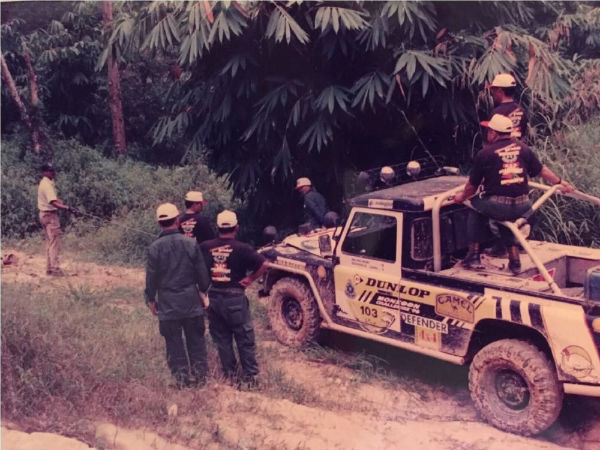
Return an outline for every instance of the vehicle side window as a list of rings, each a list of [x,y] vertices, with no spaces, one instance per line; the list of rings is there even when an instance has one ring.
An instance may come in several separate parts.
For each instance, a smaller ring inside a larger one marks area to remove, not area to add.
[[[356,213],[353,218],[349,231],[342,245],[342,252],[393,262],[396,262],[397,224],[396,217],[369,213]]]

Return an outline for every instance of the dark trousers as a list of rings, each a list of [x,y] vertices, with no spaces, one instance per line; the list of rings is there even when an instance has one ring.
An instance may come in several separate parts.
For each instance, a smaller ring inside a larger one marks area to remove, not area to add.
[[[205,329],[204,316],[196,316],[198,317],[170,320],[163,320],[159,321],[159,326],[160,334],[165,338],[167,363],[171,372],[178,381],[184,383],[188,381],[190,373],[197,380],[201,382],[206,379],[207,367],[207,354],[205,336]]]
[[[488,236],[489,218],[501,221],[514,221],[529,211],[531,207],[531,202],[526,202],[515,204],[508,204],[496,201],[485,196],[476,196],[471,199],[471,203],[475,210],[470,210],[467,222],[467,233],[469,242],[481,242]],[[516,245],[515,239],[511,231],[505,227],[500,225],[499,230],[503,243],[508,246]]]
[[[225,376],[233,377],[236,373],[237,363],[233,347],[233,337],[235,339],[244,378],[250,378],[259,373],[256,355],[255,337],[249,307],[249,302],[245,295],[228,295],[210,291],[210,307],[208,313],[210,328],[210,333],[217,348]]]

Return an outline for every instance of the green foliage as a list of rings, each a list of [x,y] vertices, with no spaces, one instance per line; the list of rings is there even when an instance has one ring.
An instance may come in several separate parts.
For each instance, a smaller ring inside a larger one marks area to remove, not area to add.
[[[294,177],[310,175],[329,199],[339,199],[329,206],[340,210],[344,180],[361,169],[402,161],[425,153],[423,146],[433,153],[443,153],[455,164],[469,157],[474,135],[478,134],[480,117],[487,115],[492,104],[488,95],[481,92],[483,85],[504,70],[515,74],[524,88],[521,100],[530,108],[533,124],[543,116],[563,117],[569,109],[570,82],[580,67],[572,62],[573,49],[561,43],[568,41],[568,31],[590,40],[597,34],[596,8],[582,5],[486,2],[471,3],[466,11],[463,3],[439,2],[187,2],[180,3],[154,2],[129,13],[127,34],[115,27],[107,50],[129,58],[147,52],[176,56],[184,71],[165,98],[168,111],[157,123],[152,132],[155,144],[175,139],[188,144],[187,155],[204,154],[209,165],[220,174],[227,175],[236,196],[244,200],[254,218],[266,217],[266,212],[275,209],[282,212],[279,225],[288,226],[294,222],[297,205],[291,189]],[[552,39],[547,31],[557,29],[561,37]]]
[[[600,154],[597,149],[600,141],[600,117],[596,116],[593,120],[584,125],[568,127],[561,131],[557,131],[550,139],[538,141],[534,147],[541,160],[554,170],[558,175],[572,183],[578,190],[600,198],[600,186],[598,182],[598,167],[600,167]],[[554,198],[536,214],[539,226],[534,227],[536,238],[575,245],[591,246],[600,248],[600,209],[596,206],[582,201],[559,197]]]
[[[113,262],[139,262],[144,260],[146,248],[160,231],[155,222],[154,212],[157,205],[164,202],[173,202],[183,210],[183,197],[188,190],[201,190],[209,202],[204,213],[211,222],[223,208],[239,209],[240,205],[231,201],[231,194],[226,188],[223,181],[210,172],[198,159],[185,167],[173,168],[155,168],[147,164],[127,159],[114,160],[106,158],[94,149],[82,145],[73,140],[54,142],[55,154],[54,162],[57,168],[56,184],[59,197],[68,205],[76,207],[83,215],[78,218],[61,212],[62,224],[80,236],[80,246],[89,252],[96,252],[96,257]],[[23,160],[19,159],[20,144],[17,140],[2,141],[2,237],[21,237],[40,230],[37,209],[37,186],[41,177],[39,170],[42,161],[34,155],[29,155]],[[244,227],[246,219],[242,213],[239,218]]]

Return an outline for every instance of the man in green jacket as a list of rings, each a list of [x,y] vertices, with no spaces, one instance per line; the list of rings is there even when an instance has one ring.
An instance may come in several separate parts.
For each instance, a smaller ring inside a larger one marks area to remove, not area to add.
[[[202,252],[195,239],[182,235],[179,230],[179,212],[176,206],[166,202],[158,207],[156,213],[157,220],[162,229],[161,235],[150,246],[147,253],[145,300],[152,313],[158,317],[160,334],[164,337],[166,345],[167,363],[179,387],[205,384],[207,369],[207,361],[205,336],[204,309],[208,307],[208,301],[204,297],[209,285],[209,276]],[[185,344],[181,336],[185,334]]]

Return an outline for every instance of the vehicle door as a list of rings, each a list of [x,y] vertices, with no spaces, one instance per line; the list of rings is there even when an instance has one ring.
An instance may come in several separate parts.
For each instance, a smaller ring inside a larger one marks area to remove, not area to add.
[[[353,208],[336,249],[336,255],[339,262],[334,269],[334,277],[337,305],[335,318],[353,322],[366,331],[378,334],[399,334],[401,330],[398,296],[398,288],[401,277],[402,233],[402,212],[388,211],[365,208]]]

